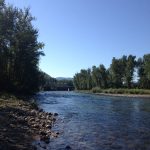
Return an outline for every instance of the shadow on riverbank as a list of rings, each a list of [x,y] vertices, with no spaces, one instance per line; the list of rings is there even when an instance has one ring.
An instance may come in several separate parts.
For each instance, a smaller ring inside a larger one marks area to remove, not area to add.
[[[30,142],[34,139],[32,137],[32,133],[29,129],[29,124],[23,118],[27,117],[27,112],[23,110],[10,107],[5,107],[7,108],[0,108],[0,149],[5,150],[11,149],[12,150],[17,150],[22,149],[20,150],[30,149],[28,150],[33,149],[33,147]]]
[[[33,146],[32,141],[34,141],[36,136],[37,137],[42,141],[49,143],[49,137],[53,135],[54,136],[55,134],[50,130],[55,120],[54,114],[48,113],[46,113],[41,110],[34,109],[31,103],[25,102],[21,100],[15,99],[1,99],[0,97],[0,150],[31,150],[36,149],[36,145]]]

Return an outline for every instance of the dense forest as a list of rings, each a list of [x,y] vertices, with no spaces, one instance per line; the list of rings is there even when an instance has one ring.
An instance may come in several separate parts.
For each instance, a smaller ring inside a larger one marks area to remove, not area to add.
[[[39,69],[39,62],[40,56],[42,56],[45,54],[40,50],[43,48],[44,44],[40,42],[38,42],[38,30],[33,27],[32,22],[35,20],[30,13],[28,8],[23,10],[9,5],[7,7],[6,5],[4,1],[5,0],[0,0],[0,91],[19,92],[30,93],[35,92],[40,89],[39,88],[40,80],[42,72]]]
[[[77,90],[90,90],[93,88],[97,87],[102,89],[111,88],[126,88],[130,89],[133,88],[150,89],[150,54],[146,54],[141,58],[136,59],[136,56],[131,55],[127,56],[125,56],[125,55],[118,59],[117,58],[113,58],[110,66],[107,70],[103,64],[99,64],[101,65],[99,67],[93,66],[92,69],[81,69],[80,73],[76,73],[73,80],[74,81],[74,85]],[[137,77],[134,76],[136,75]]]
[[[58,81],[50,76],[39,69],[39,64],[40,56],[45,56],[41,49],[45,46],[43,43],[38,41],[38,31],[32,24],[35,19],[31,14],[29,9],[27,8],[23,10],[15,7],[11,5],[6,5],[4,0],[0,0],[0,91],[23,93],[32,93],[36,92],[40,90],[67,90],[69,86],[73,90],[73,81]]]
[[[6,5],[4,0],[0,0],[0,91],[14,92],[27,93],[33,93],[40,90],[67,90],[69,87],[72,91],[74,89],[73,84],[77,90],[89,90],[96,87],[103,89],[110,88],[133,88],[150,89],[150,54],[146,54],[141,58],[136,58],[136,56],[131,55],[127,56],[123,56],[119,59],[113,58],[110,66],[107,70],[103,64],[98,67],[94,66],[90,69],[81,69],[80,73],[75,74],[73,81],[71,80],[66,80],[58,81],[50,76],[39,69],[39,64],[40,56],[44,56],[42,49],[45,45],[43,43],[38,41],[38,30],[34,27],[32,23],[35,19],[30,13],[30,11],[28,8],[24,9],[19,9],[11,5]],[[136,79],[133,75],[137,74]]]

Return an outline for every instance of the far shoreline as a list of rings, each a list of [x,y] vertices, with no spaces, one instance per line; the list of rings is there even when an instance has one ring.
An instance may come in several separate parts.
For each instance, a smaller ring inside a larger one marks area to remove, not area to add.
[[[80,90],[82,91],[78,90],[74,92],[77,92],[82,93],[95,95],[102,96],[116,97],[122,97],[135,98],[150,98],[150,94],[123,94],[109,93],[94,93],[90,91],[86,91],[82,90],[84,91]]]
[[[104,93],[91,93],[93,94],[102,96],[106,96],[119,97],[125,97],[138,98],[150,98],[150,95],[142,94],[144,95],[140,94],[118,94]]]

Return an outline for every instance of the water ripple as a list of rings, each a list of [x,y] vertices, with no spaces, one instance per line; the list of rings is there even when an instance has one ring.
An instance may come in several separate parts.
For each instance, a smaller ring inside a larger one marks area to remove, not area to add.
[[[56,139],[51,139],[51,143],[49,145],[49,149],[55,150],[58,149],[65,149],[68,145],[74,150],[109,150],[113,149],[126,150],[150,150],[150,99],[134,98],[112,97],[102,96],[98,96],[86,94],[82,94],[71,92],[44,92],[38,94],[37,97],[40,107],[49,112],[55,112],[59,113],[58,119],[53,129],[53,130],[57,130],[62,134]]]

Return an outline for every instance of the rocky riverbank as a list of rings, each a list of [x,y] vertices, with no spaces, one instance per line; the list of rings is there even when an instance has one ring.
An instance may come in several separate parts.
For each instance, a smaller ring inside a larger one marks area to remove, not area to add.
[[[51,131],[51,129],[56,119],[57,113],[53,114],[51,113],[47,113],[42,110],[37,108],[35,104],[30,102],[24,101],[13,96],[8,97],[10,98],[2,97],[0,97],[0,150],[31,150],[36,149],[41,146],[39,141],[38,144],[33,144],[33,141],[37,140],[43,142],[47,144],[50,142],[50,137],[54,138],[58,136],[58,132],[55,133]],[[42,147],[46,149],[46,146]]]

